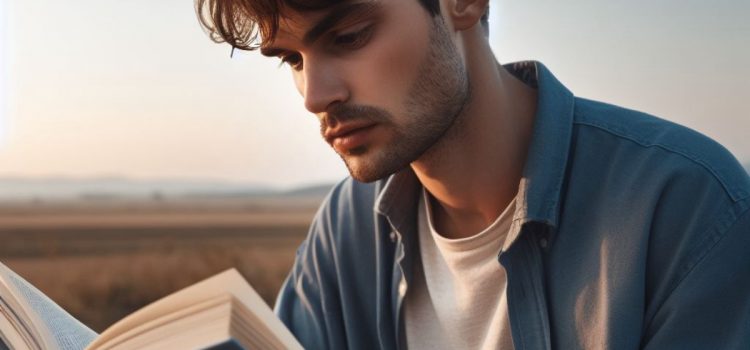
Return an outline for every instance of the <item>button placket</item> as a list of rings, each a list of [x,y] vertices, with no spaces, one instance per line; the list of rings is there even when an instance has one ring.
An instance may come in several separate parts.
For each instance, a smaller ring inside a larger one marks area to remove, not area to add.
[[[539,244],[542,249],[546,249],[548,246],[548,242],[547,238],[544,237],[539,239]]]

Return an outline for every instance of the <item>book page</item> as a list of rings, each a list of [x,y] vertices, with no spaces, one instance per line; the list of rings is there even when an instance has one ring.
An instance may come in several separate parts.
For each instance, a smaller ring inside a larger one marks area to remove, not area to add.
[[[44,294],[0,262],[0,281],[12,295],[16,305],[23,310],[14,310],[20,319],[25,322],[30,332],[40,347],[46,349],[78,350],[83,348],[96,337],[96,333],[81,323],[61,308]]]
[[[114,325],[106,330],[88,348],[93,349],[140,325],[160,318],[165,315],[175,313],[194,305],[223,295],[230,294],[251,310],[262,323],[253,325],[253,327],[262,331],[273,334],[289,349],[302,349],[292,334],[275,315],[270,308],[235,269],[230,269],[163,298],[141,309],[119,321]]]
[[[0,340],[4,340],[8,345],[12,345],[16,348],[20,346],[24,349],[40,349],[41,346],[35,338],[39,338],[33,332],[34,327],[29,320],[28,316],[26,316],[22,306],[17,301],[11,290],[3,280],[2,276],[0,276]]]
[[[2,291],[0,291],[0,350],[8,350],[11,346],[15,349],[25,349],[29,348],[29,344],[33,344],[33,341],[25,330],[18,328],[20,322],[14,316],[2,299]]]

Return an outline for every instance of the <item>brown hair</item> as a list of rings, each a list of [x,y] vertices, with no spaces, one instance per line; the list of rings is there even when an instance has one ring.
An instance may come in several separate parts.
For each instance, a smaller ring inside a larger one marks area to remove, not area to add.
[[[252,50],[262,46],[258,39],[270,39],[274,38],[278,29],[280,12],[284,9],[289,9],[299,12],[322,10],[341,3],[348,0],[195,0],[195,7],[200,23],[208,33],[211,39],[216,42],[225,42],[235,48],[243,50]],[[423,7],[433,16],[440,14],[439,0],[418,0]],[[487,31],[487,12],[481,19]]]

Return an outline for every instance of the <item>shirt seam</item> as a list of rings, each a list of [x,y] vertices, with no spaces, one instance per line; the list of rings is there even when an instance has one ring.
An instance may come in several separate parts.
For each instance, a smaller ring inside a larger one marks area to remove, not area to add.
[[[750,203],[740,202],[740,204],[731,206],[725,214],[717,220],[708,228],[697,246],[706,246],[705,248],[696,252],[683,266],[679,271],[681,275],[670,289],[663,301],[645,324],[649,327],[665,303],[671,298],[673,294],[690,274],[700,265],[709,254],[728,234],[732,230],[742,217],[750,212]]]
[[[648,142],[644,140],[638,139],[630,135],[618,130],[613,130],[611,127],[591,122],[581,121],[574,121],[575,124],[592,127],[622,138],[629,140],[645,148],[657,147],[666,151],[679,155],[688,160],[700,166],[710,173],[715,180],[719,182],[726,193],[735,203],[750,197],[750,192],[746,192],[741,190],[736,191],[729,188],[730,187],[716,171],[701,157],[687,151],[678,148],[672,145],[668,145],[661,143]]]

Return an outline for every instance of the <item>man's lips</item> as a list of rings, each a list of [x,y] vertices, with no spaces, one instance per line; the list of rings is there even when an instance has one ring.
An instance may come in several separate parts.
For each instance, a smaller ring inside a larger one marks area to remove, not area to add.
[[[326,130],[324,137],[328,143],[332,145],[339,153],[347,153],[348,150],[361,146],[366,141],[367,131],[371,130],[377,124],[369,121],[364,122],[355,122],[343,123],[332,129]]]
[[[366,122],[356,122],[344,123],[340,124],[336,127],[325,131],[324,137],[330,144],[337,138],[345,137],[347,135],[372,126],[376,124],[368,121]]]

